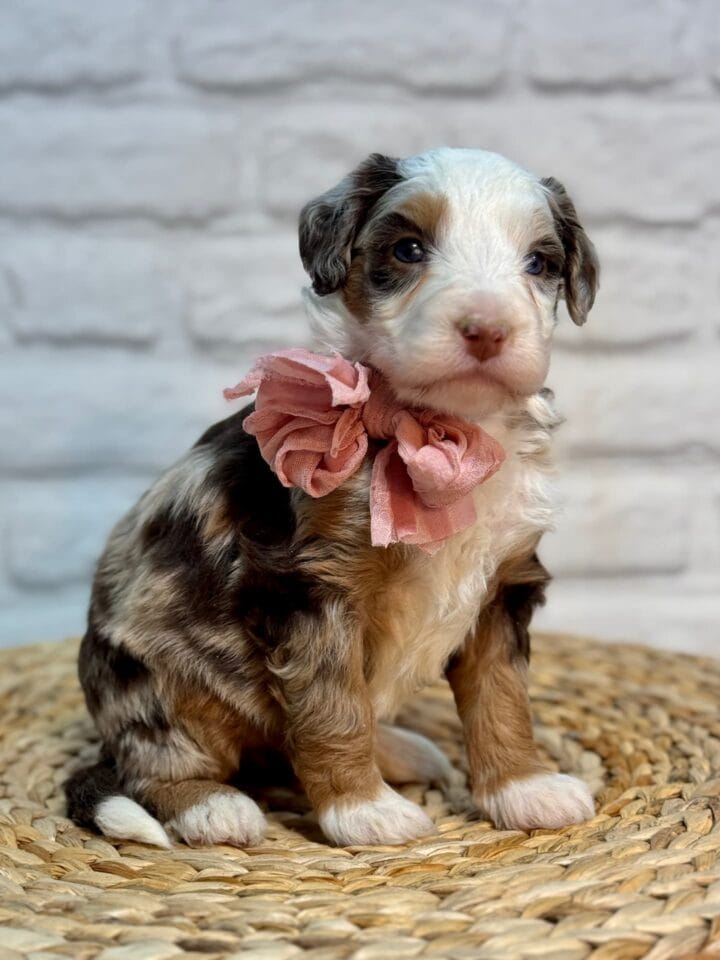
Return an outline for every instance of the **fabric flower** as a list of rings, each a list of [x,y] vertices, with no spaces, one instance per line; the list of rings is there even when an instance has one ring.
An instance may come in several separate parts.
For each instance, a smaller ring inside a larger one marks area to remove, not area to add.
[[[224,392],[227,400],[245,396],[257,390],[255,411],[244,420],[244,429],[256,437],[263,456],[285,487],[298,486],[313,497],[322,497],[336,489],[359,468],[368,450],[368,438],[386,442],[374,459],[370,492],[371,544],[383,547],[395,542],[414,544],[432,554],[451,536],[472,525],[477,519],[471,490],[497,472],[506,457],[501,445],[480,427],[448,414],[403,406],[379,374],[337,355],[326,357],[298,348],[263,356],[239,385]]]
[[[369,398],[368,369],[358,363],[353,364],[338,355],[325,357],[300,349],[292,349],[267,355],[259,359],[250,373],[234,387],[224,391],[225,399],[235,399],[258,391],[254,412],[244,420],[244,429],[256,437],[262,454],[285,487],[298,486],[313,497],[322,497],[333,491],[358,469],[367,451],[368,439],[360,418],[363,403]]]
[[[505,459],[505,452],[497,441],[476,425],[437,411],[408,409],[400,406],[384,383],[373,380],[373,390],[362,417],[370,435],[391,440],[378,454],[374,462],[371,486],[371,531],[373,544],[384,545],[397,541],[415,544],[433,553],[449,537],[473,524],[477,518],[471,491],[495,473]]]

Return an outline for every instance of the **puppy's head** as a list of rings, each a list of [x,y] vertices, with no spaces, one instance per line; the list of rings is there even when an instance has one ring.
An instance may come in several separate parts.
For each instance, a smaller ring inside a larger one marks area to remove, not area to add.
[[[595,252],[562,185],[552,178],[541,180],[497,154],[476,150],[440,149],[403,160],[373,154],[337,186],[305,206],[300,217],[300,254],[312,283],[316,314],[325,318],[324,333],[336,348],[379,369],[403,399],[465,415],[484,415],[500,408],[510,399],[537,392],[546,377],[558,299],[563,295],[574,323],[584,324],[594,299],[599,272]]]

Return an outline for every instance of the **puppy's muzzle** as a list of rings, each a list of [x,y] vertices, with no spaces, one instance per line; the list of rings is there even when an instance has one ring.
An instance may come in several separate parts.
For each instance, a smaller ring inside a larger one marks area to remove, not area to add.
[[[497,322],[490,325],[471,319],[467,319],[458,326],[463,339],[466,351],[477,360],[483,362],[499,355],[503,349],[508,337],[508,328],[503,324]]]

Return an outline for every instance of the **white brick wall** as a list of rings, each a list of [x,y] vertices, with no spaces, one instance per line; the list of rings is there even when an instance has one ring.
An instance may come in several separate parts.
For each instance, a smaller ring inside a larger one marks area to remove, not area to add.
[[[600,298],[587,328],[561,324],[551,380],[568,421],[560,435],[560,487],[567,505],[557,533],[545,540],[543,556],[557,574],[542,624],[713,653],[720,610],[720,7],[714,0],[609,0],[600,6],[571,0],[393,0],[292,0],[124,0],[6,0],[0,7],[0,646],[81,631],[93,561],[109,528],[146,485],[226,409],[220,395],[262,350],[305,340],[294,224],[300,204],[335,181],[372,149],[400,155],[443,143],[494,148],[567,183],[600,250],[605,270]]]

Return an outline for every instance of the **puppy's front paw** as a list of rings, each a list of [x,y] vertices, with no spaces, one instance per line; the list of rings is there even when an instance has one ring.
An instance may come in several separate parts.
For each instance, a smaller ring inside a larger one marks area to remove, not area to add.
[[[319,823],[326,836],[339,846],[400,844],[416,838],[435,834],[436,828],[432,821],[418,806],[384,784],[378,798],[371,801],[336,803],[326,808],[319,816]]]
[[[478,804],[490,817],[498,828],[529,830],[540,828],[558,828],[583,822],[594,816],[594,802],[588,787],[577,778],[557,773],[539,773],[528,777],[510,781],[494,793],[477,799]]]
[[[231,793],[219,791],[208,796],[205,800],[188,808],[175,816],[166,826],[191,846],[217,844],[227,844],[240,847],[257,845],[264,836],[267,824],[263,813],[253,800],[239,791]]]

